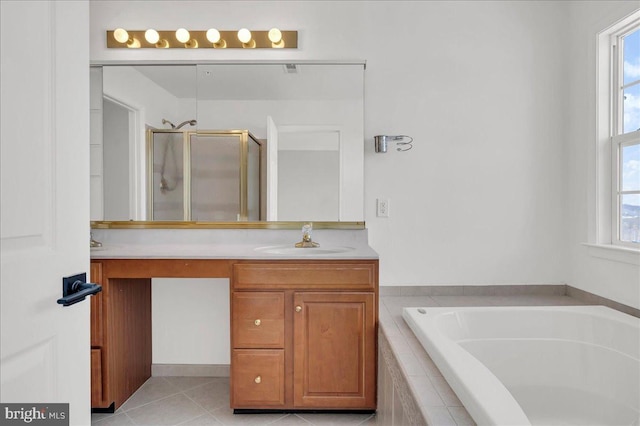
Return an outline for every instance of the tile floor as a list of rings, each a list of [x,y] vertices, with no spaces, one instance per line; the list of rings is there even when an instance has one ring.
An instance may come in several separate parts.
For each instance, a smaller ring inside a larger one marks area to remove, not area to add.
[[[326,414],[304,413],[289,414],[285,413],[271,414],[234,414],[229,407],[229,379],[212,377],[152,377],[114,413],[93,413],[92,418],[92,426],[103,426],[146,425],[150,426],[175,425],[194,426],[217,425],[241,425],[245,426],[262,425],[287,426],[299,425],[306,426],[315,425],[319,426],[330,425],[376,425],[375,414]]]
[[[114,413],[93,413],[92,418],[92,426],[113,426],[136,425],[161,426],[182,425],[186,426],[213,425],[273,425],[277,426],[298,425],[379,425],[375,415],[367,414],[316,414],[308,413],[250,414],[234,415],[229,406],[229,379],[210,377],[152,377]],[[396,323],[402,324],[402,306],[468,306],[523,305],[557,305],[584,304],[578,300],[565,296],[546,296],[519,295],[515,296],[382,296],[380,304],[386,307]]]

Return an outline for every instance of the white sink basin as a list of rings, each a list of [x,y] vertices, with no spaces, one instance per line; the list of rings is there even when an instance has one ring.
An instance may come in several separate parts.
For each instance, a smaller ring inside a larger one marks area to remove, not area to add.
[[[322,255],[326,255],[344,253],[355,250],[353,247],[334,246],[306,248],[298,248],[291,245],[283,245],[279,246],[269,246],[256,248],[255,250],[266,254],[281,255],[309,256]]]

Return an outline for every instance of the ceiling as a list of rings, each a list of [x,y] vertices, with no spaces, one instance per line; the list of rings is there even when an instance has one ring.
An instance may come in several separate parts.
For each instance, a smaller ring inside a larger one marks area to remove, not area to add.
[[[360,64],[269,64],[207,64],[205,65],[140,65],[133,68],[178,98],[196,98],[200,100],[261,100],[304,99],[323,100],[346,99],[363,99],[363,76],[364,66]]]

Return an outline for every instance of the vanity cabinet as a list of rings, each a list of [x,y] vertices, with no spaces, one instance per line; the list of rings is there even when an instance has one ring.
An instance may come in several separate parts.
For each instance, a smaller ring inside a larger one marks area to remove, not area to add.
[[[151,375],[151,278],[130,277],[119,272],[123,260],[105,260],[97,262],[92,260],[90,271],[91,281],[102,285],[102,291],[89,298],[91,315],[91,408],[114,410],[121,406]],[[129,273],[135,275],[137,270],[131,269]]]
[[[378,299],[378,259],[348,260],[259,260],[160,258],[147,259],[108,259],[91,260],[91,281],[102,285],[102,291],[91,298],[91,404],[93,408],[116,410],[151,376],[152,353],[151,336],[151,277],[184,278],[230,278],[231,342],[231,407],[238,410],[269,409],[283,410],[300,409],[318,410],[329,409],[376,410],[376,375]]]
[[[376,260],[362,261],[239,261],[233,265],[231,283],[231,409],[335,409],[374,410],[376,406],[376,362],[378,265]]]
[[[103,295],[101,291],[89,298],[90,302],[91,321],[90,332],[91,354],[90,364],[91,366],[91,407],[97,407],[103,405],[104,388],[102,358],[102,354],[104,345],[102,313],[103,303]],[[90,282],[102,285],[102,266],[100,263],[92,262],[90,268]]]

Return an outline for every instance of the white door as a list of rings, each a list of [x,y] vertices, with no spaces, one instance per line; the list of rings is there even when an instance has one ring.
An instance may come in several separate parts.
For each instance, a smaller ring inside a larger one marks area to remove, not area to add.
[[[87,0],[51,1],[15,1],[1,0],[0,4],[1,30],[0,63],[1,67],[0,240],[1,247],[0,316],[0,400],[4,403],[69,403],[71,425],[90,425],[90,325],[88,300],[68,307],[55,303],[62,295],[62,277],[89,271],[89,5]]]

